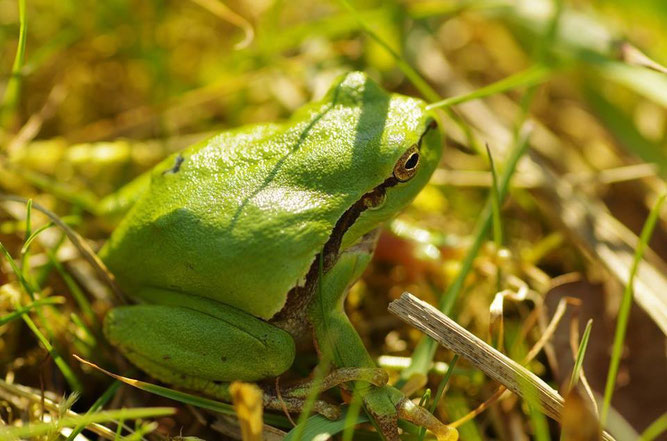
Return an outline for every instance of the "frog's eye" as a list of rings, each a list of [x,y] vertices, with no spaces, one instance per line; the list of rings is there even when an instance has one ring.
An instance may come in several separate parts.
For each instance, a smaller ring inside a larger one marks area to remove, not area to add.
[[[418,168],[420,157],[417,145],[413,145],[403,154],[394,167],[393,174],[396,179],[401,182],[405,182],[411,179],[415,175]]]

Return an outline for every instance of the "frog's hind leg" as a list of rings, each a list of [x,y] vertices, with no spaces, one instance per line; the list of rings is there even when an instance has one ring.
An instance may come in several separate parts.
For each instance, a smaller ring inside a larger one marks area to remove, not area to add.
[[[139,293],[140,298],[150,303],[115,308],[106,315],[104,326],[104,332],[108,340],[135,365],[163,382],[199,391],[227,400],[230,396],[224,383],[237,380],[251,382],[280,375],[291,366],[295,355],[294,341],[288,333],[239,309],[210,300],[161,289],[149,289]]]

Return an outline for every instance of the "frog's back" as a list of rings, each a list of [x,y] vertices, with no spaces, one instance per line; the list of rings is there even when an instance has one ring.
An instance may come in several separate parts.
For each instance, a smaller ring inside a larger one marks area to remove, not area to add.
[[[368,100],[361,106],[338,101],[314,103],[303,108],[287,123],[253,126],[226,132],[189,148],[158,165],[152,173],[150,187],[128,214],[101,253],[123,289],[134,296],[144,287],[157,287],[210,298],[239,308],[267,320],[282,308],[289,290],[302,280],[342,214],[365,193],[381,183],[391,174],[397,155],[388,155],[380,141],[387,117],[389,96],[372,83],[379,100]],[[410,114],[408,104],[421,112],[422,101],[406,99],[396,111]],[[356,77],[355,87],[364,87],[365,76]],[[378,114],[379,121],[361,121]],[[406,126],[406,133],[418,129]]]
[[[258,207],[250,202],[254,196],[260,195],[262,183],[252,180],[252,170],[258,171],[275,163],[274,153],[265,146],[283,128],[279,125],[269,124],[243,128],[223,133],[172,156],[152,170],[150,187],[128,214],[101,252],[103,259],[114,273],[123,289],[131,295],[137,295],[143,287],[159,287],[209,298],[235,306],[259,316],[270,317],[285,301],[286,292],[272,294],[258,303],[244,282],[244,274],[257,276],[266,265],[274,241],[269,230],[260,228],[269,214],[257,212]],[[254,247],[264,248],[266,253],[257,253]],[[274,261],[274,266],[281,267],[281,261]],[[260,302],[265,308],[257,309]]]

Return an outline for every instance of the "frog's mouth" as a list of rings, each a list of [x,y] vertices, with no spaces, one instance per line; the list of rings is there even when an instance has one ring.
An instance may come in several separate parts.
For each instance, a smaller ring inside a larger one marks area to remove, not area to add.
[[[315,258],[306,275],[304,283],[294,287],[288,294],[286,303],[281,310],[270,321],[275,322],[289,321],[294,315],[296,311],[303,311],[310,302],[315,292],[318,280],[321,274],[326,274],[335,264],[340,253],[340,249],[344,235],[357,220],[365,210],[375,208],[381,205],[384,201],[387,189],[405,181],[394,174],[370,191],[366,193],[356,202],[344,212],[335,225],[329,238],[323,247],[321,252]],[[362,237],[358,243],[359,246],[370,247],[370,252],[374,247],[379,231],[378,227]],[[422,141],[427,133],[438,125],[432,119],[427,122],[424,131],[415,145],[417,153],[421,149]]]

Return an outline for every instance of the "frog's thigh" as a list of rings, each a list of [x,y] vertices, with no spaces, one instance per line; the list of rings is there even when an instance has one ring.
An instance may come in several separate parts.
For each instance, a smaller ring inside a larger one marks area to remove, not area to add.
[[[152,290],[150,296],[159,295],[162,301],[158,304],[145,304],[119,307],[106,314],[104,330],[109,341],[137,366],[164,382],[186,386],[195,379],[222,382],[237,380],[254,381],[279,375],[290,367],[294,359],[295,351],[293,339],[288,333],[247,313],[226,305],[200,298],[193,299],[168,291]]]

